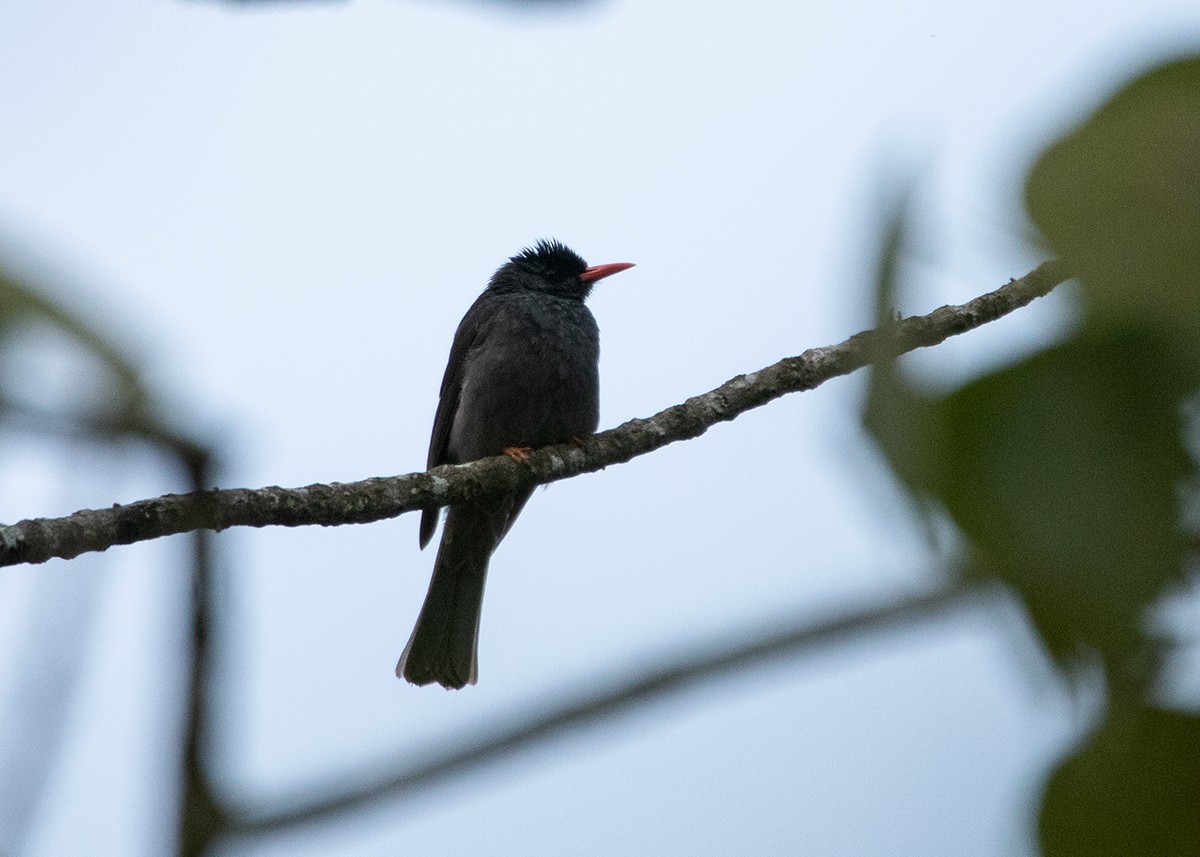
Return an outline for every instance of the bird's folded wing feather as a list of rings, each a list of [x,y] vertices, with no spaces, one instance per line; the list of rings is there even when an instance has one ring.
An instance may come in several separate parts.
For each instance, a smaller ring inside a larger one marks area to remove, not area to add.
[[[484,334],[483,313],[479,311],[483,299],[482,295],[465,315],[456,332],[441,387],[427,459],[427,469],[446,463],[460,463],[448,461],[448,444],[458,406],[467,356]],[[429,542],[436,527],[440,509],[423,510],[420,528],[419,543],[422,548]]]

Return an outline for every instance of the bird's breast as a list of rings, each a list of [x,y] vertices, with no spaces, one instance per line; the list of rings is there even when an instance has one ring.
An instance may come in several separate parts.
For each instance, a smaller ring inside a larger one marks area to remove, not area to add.
[[[460,461],[498,453],[510,446],[535,447],[593,433],[598,425],[599,387],[598,377],[599,333],[593,316],[581,302],[540,297],[535,300],[513,299],[497,306],[466,357],[461,390],[449,441],[450,453]]]

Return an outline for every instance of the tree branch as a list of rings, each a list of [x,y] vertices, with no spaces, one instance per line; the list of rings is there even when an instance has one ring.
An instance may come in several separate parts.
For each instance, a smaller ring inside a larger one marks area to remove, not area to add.
[[[210,852],[211,843],[230,826],[224,809],[217,799],[206,771],[205,751],[212,732],[211,675],[214,658],[212,636],[216,624],[216,572],[210,531],[199,529],[192,534],[192,588],[189,607],[191,622],[188,695],[183,715],[184,734],[178,838],[178,857],[203,857]],[[198,490],[208,483],[212,467],[212,457],[196,447],[190,454],[181,453],[192,483]]]
[[[809,390],[832,378],[845,375],[879,359],[933,345],[1004,316],[1052,290],[1071,275],[1060,261],[1047,262],[1026,276],[960,306],[944,306],[927,315],[907,318],[875,330],[862,332],[837,345],[814,348],[750,374],[737,376],[719,387],[645,419],[635,419],[591,437],[582,447],[560,444],[537,450],[525,466],[501,455],[464,465],[446,465],[424,472],[348,483],[318,484],[300,488],[216,489],[184,495],[170,495],[104,509],[81,511],[64,518],[26,520],[0,528],[0,566],[40,562],[201,529],[221,530],[233,526],[329,526],[377,521],[419,509],[434,508],[557,481],[627,461],[671,443],[700,436],[711,427],[790,393]]]
[[[994,584],[953,585],[933,592],[900,595],[838,615],[815,620],[811,611],[784,619],[765,633],[759,620],[750,633],[725,632],[680,648],[684,654],[638,658],[638,663],[656,665],[635,670],[614,682],[582,682],[580,686],[594,689],[534,714],[525,713],[531,706],[521,706],[522,714],[482,733],[464,747],[460,736],[451,748],[388,774],[357,773],[340,786],[304,788],[304,797],[232,810],[231,835],[255,837],[292,830],[303,824],[329,822],[349,813],[385,804],[394,813],[396,801],[424,794],[433,785],[468,774],[479,767],[513,756],[529,747],[599,723],[608,722],[647,703],[662,701],[711,681],[783,658],[816,653],[835,645],[863,639],[871,635],[901,630],[971,607],[996,602],[1006,591]]]

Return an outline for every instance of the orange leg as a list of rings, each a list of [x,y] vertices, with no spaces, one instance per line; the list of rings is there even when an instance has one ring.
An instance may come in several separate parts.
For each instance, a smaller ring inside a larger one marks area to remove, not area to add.
[[[521,464],[527,464],[531,456],[532,451],[532,447],[507,447],[502,450],[502,454]]]

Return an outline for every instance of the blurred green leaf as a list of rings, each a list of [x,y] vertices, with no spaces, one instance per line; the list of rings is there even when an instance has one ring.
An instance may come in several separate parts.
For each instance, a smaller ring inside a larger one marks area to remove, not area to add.
[[[937,494],[961,529],[987,555],[988,571],[1014,586],[1028,604],[1036,624],[1052,650],[1062,657],[1085,642],[1119,663],[1138,652],[1144,610],[1181,571],[1186,543],[1179,524],[1178,490],[1191,465],[1181,442],[1177,401],[1185,390],[1151,337],[1081,335],[1008,369],[990,374],[947,397],[945,403],[944,468]]]
[[[1200,853],[1200,718],[1191,714],[1143,708],[1112,716],[1084,747],[1055,770],[1047,786],[1039,822],[1043,857],[1194,857]]]
[[[1149,646],[1142,629],[1146,609],[1182,571],[1186,543],[1180,522],[1179,494],[1193,467],[1184,446],[1180,402],[1193,390],[1200,359],[1200,192],[1200,60],[1188,60],[1153,71],[1124,89],[1074,132],[1049,148],[1034,168],[1026,187],[1031,212],[1049,242],[1084,283],[1085,326],[1074,338],[940,398],[915,389],[886,362],[873,370],[865,420],[898,475],[916,496],[942,504],[971,544],[973,573],[1001,578],[1020,593],[1049,649],[1062,660],[1086,647],[1101,652],[1110,668],[1128,669]],[[904,220],[898,213],[891,219],[879,267],[878,309],[891,304]]]
[[[1060,766],[1049,782],[1039,822],[1044,857],[1175,857],[1200,855],[1200,717],[1146,707],[1167,642],[1147,634],[1149,608],[1183,575],[1189,555],[1180,502],[1196,479],[1186,444],[1185,402],[1195,395],[1200,369],[1200,59],[1169,64],[1136,80],[1040,157],[1026,184],[1029,211],[1050,245],[1082,282],[1083,326],[1072,338],[944,396],[925,394],[886,361],[874,366],[864,420],[902,482],[919,500],[944,507],[968,543],[964,574],[1002,580],[1020,595],[1049,651],[1067,666],[1085,652],[1101,654],[1109,677],[1107,717],[1090,742]],[[899,212],[890,220],[879,265],[877,312],[882,325],[892,304],[905,220]]]
[[[1084,284],[1084,302],[1089,321],[1096,326],[1136,326],[1167,333],[1173,346],[1187,351],[1192,367],[1200,367],[1200,226],[1200,57],[1168,64],[1145,74],[1119,92],[1078,128],[1050,147],[1034,166],[1025,188],[1029,212],[1051,247],[1065,259]]]

